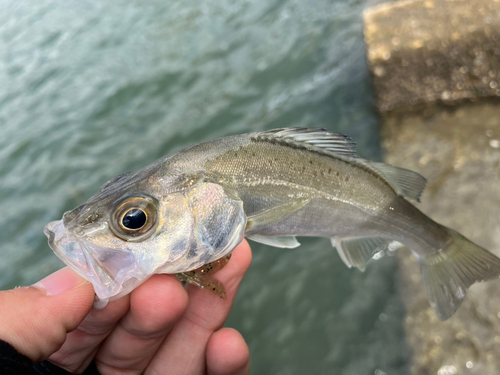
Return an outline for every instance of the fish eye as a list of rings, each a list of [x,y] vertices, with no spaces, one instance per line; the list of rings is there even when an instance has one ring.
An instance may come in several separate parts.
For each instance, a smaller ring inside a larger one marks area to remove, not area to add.
[[[158,202],[153,198],[147,196],[140,195],[136,196],[128,196],[116,202],[111,216],[110,225],[111,230],[120,238],[127,241],[140,241],[148,237],[153,234],[156,227],[158,215]]]
[[[147,215],[142,209],[134,208],[126,212],[122,219],[122,225],[126,228],[130,230],[137,230],[142,228],[146,224],[147,220]]]

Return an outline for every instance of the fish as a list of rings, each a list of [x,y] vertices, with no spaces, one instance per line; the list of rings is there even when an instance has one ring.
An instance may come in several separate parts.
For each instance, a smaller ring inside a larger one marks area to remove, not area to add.
[[[44,230],[52,250],[69,266],[92,283],[101,306],[130,292],[152,275],[159,273],[176,274],[181,280],[209,289],[221,297],[225,297],[224,286],[212,275],[226,265],[232,251],[244,238],[279,248],[294,248],[300,245],[296,236],[328,237],[346,266],[364,270],[368,262],[378,253],[399,244],[407,246],[416,258],[430,305],[442,321],[450,318],[461,304],[469,287],[476,282],[498,278],[500,274],[500,259],[455,231],[437,223],[417,209],[409,200],[419,202],[427,180],[417,173],[394,166],[361,158],[357,155],[355,142],[347,136],[320,128],[281,128],[231,136],[194,145],[167,156],[136,172],[119,175],[104,184],[96,194],[83,204],[64,214],[61,220],[50,222]]]

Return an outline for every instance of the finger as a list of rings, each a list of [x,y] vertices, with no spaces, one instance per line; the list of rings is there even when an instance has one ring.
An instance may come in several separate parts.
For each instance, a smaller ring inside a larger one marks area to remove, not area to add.
[[[66,340],[60,349],[49,357],[49,361],[62,368],[72,373],[79,373],[84,371],[88,366],[94,357],[97,350],[106,337],[110,334],[118,322],[129,309],[129,295],[108,303],[104,309],[100,310],[92,309],[79,326],[73,331],[68,334]]]
[[[96,357],[96,362],[98,369],[101,374],[126,372],[127,374],[142,373],[167,334],[184,313],[188,303],[187,293],[178,279],[171,275],[156,275],[132,292],[130,302],[130,309],[101,347]]]
[[[0,292],[0,339],[8,342],[12,345],[22,354],[30,358],[34,362],[44,360],[64,343],[67,333],[75,329],[90,311],[94,300],[94,292],[92,285],[68,268],[63,268],[39,282],[35,286]]]
[[[207,290],[203,290],[193,286],[188,286],[189,304],[185,314],[167,337],[147,368],[146,373],[190,374],[204,374],[206,365],[205,354],[206,347],[212,333],[222,327],[229,314],[240,283],[251,263],[251,252],[249,244],[245,241],[234,250],[230,261],[223,269],[214,275],[225,287],[227,300],[223,300]]]
[[[236,330],[229,328],[225,328],[213,333],[209,340],[206,351],[207,371],[208,375],[247,375],[249,372],[249,349],[242,335]]]

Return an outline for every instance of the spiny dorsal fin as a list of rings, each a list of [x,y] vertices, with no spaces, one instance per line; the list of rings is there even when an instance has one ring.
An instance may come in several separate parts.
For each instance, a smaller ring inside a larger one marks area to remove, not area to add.
[[[382,176],[391,186],[397,194],[406,198],[410,198],[420,202],[420,197],[425,187],[427,181],[424,177],[417,173],[412,171],[383,163],[379,163],[361,159],[356,160],[356,161]]]
[[[256,139],[269,139],[279,140],[297,146],[299,145],[307,149],[334,154],[349,159],[354,163],[364,167],[375,173],[385,180],[394,190],[398,195],[419,201],[426,184],[426,179],[417,173],[412,171],[390,165],[370,161],[358,158],[356,154],[355,145],[351,138],[341,134],[326,131],[324,128],[281,128],[257,133]]]
[[[275,129],[258,133],[257,139],[261,137],[268,138],[280,139],[284,141],[303,145],[307,148],[315,148],[330,152],[347,157],[357,157],[355,148],[356,144],[350,137],[339,133],[329,132],[324,128],[283,128],[279,129]]]
[[[392,241],[382,238],[375,237],[373,238],[332,238],[331,241],[333,246],[337,248],[339,255],[346,266],[350,268],[354,266],[363,272],[366,265],[371,258],[377,253],[386,249]]]

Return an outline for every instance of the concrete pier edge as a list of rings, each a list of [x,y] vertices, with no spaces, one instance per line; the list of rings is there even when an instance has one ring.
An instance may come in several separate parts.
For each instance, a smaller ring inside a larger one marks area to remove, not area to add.
[[[386,162],[419,172],[428,179],[428,185],[417,207],[436,221],[458,231],[473,241],[500,256],[500,0],[403,0],[383,3],[367,8],[364,15],[367,58],[371,73],[375,100],[382,122],[381,129]],[[415,375],[500,374],[500,280],[477,284],[471,287],[465,301],[455,315],[446,322],[441,322],[430,307],[424,292],[417,264],[409,251],[400,250],[399,254],[401,295],[407,310],[407,315],[404,325],[413,354],[411,373]]]

